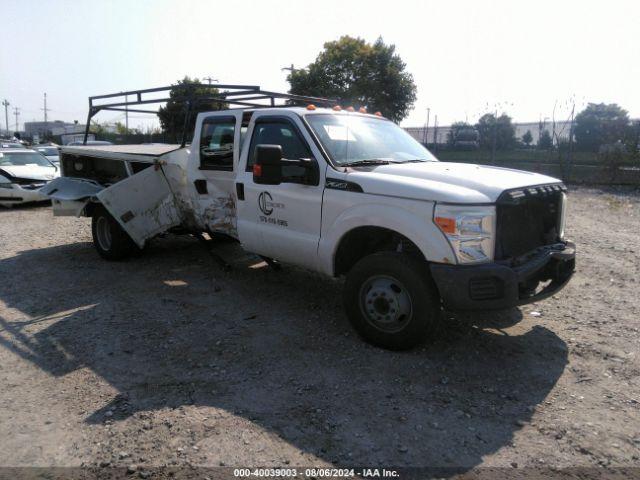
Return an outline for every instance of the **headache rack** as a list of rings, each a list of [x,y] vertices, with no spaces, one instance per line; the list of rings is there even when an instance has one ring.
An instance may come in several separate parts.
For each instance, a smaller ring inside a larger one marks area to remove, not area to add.
[[[274,107],[288,107],[303,103],[331,107],[338,104],[338,100],[266,91],[255,85],[207,84],[179,84],[170,86],[138,90],[133,90],[89,97],[89,111],[85,130],[83,143],[86,144],[89,132],[91,119],[102,110],[124,112],[144,113],[157,114],[157,111],[129,107],[132,106],[161,104],[171,100],[184,103],[186,112],[182,135],[182,146],[185,146],[186,131],[194,105],[205,102],[218,102],[241,107],[261,108]],[[171,97],[169,92],[182,89],[188,92],[183,96]],[[201,91],[206,89],[214,93],[194,94],[190,92],[194,87]],[[104,103],[109,99],[112,103]]]

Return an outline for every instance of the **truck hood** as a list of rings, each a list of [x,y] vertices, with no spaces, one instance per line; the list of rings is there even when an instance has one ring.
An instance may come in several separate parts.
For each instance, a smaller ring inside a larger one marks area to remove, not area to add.
[[[52,167],[35,165],[13,166],[8,166],[4,165],[0,167],[0,176],[4,172],[12,177],[29,180],[49,181],[59,176],[59,170],[52,166]]]
[[[464,203],[494,203],[504,190],[542,184],[561,183],[559,179],[535,173],[499,167],[460,163],[438,162],[422,162],[418,163],[392,164],[370,167],[350,169],[344,179],[360,184],[365,193],[402,197],[439,202]]]

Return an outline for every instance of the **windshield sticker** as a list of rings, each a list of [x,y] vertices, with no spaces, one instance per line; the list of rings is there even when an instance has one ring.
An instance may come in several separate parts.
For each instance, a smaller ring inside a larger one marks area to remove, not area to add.
[[[340,125],[324,125],[323,127],[331,140],[338,141],[347,141],[356,142],[356,139],[350,131],[348,127]]]

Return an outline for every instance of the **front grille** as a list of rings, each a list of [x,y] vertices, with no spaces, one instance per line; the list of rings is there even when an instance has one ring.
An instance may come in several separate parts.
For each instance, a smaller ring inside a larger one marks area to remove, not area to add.
[[[503,260],[521,256],[539,247],[559,242],[559,232],[563,193],[567,189],[561,184],[551,184],[504,191],[497,201],[497,227],[495,260]]]
[[[36,182],[32,183],[26,184],[21,184],[20,187],[24,189],[30,190],[34,190],[38,189],[42,187],[47,183],[45,182],[34,183]]]

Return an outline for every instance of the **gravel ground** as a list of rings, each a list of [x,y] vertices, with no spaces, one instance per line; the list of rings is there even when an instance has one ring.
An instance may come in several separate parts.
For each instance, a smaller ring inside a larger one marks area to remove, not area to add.
[[[341,310],[341,283],[288,266],[275,272],[227,243],[214,247],[234,268],[225,273],[202,244],[188,237],[168,237],[156,240],[144,254],[123,263],[101,261],[91,245],[88,219],[53,218],[49,206],[0,210],[0,466],[121,466],[145,478],[149,468],[164,466],[453,466],[463,471],[477,467],[505,467],[511,471],[527,467],[640,467],[640,364],[638,343],[640,322],[640,192],[574,188],[570,197],[567,234],[578,243],[578,273],[564,291],[547,301],[504,312],[447,317],[448,329],[435,342],[411,352],[393,353],[370,347],[354,334]]]

